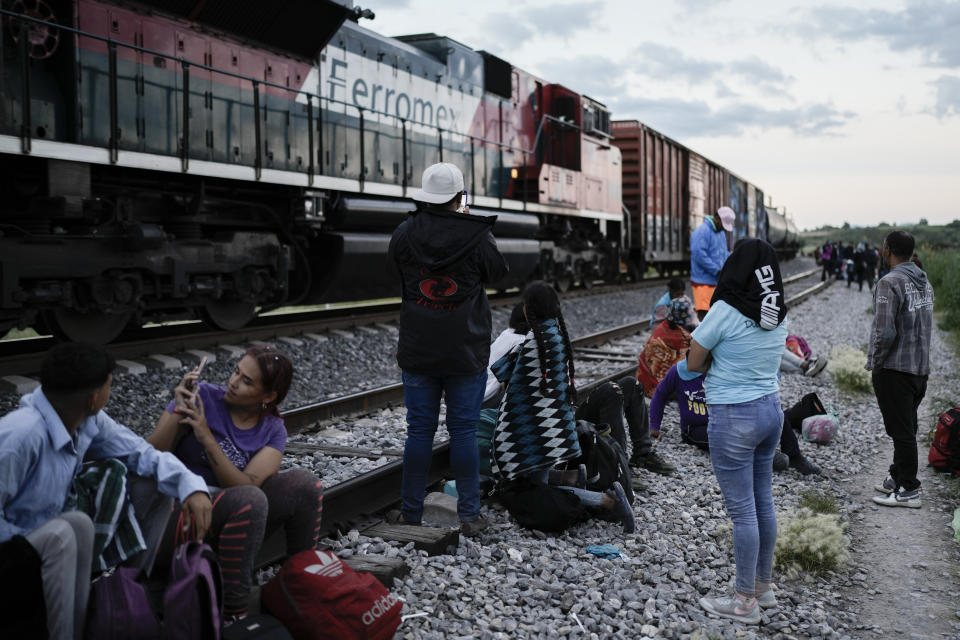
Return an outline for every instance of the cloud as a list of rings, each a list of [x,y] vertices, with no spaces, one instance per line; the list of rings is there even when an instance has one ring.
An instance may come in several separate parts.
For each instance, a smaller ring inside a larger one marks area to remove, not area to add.
[[[659,78],[664,79],[677,78],[684,79],[692,83],[697,83],[707,81],[715,74],[721,72],[724,68],[724,64],[705,60],[688,57],[680,49],[652,42],[645,42],[634,49],[634,54],[639,58],[632,61],[631,65],[637,72],[652,78]]]
[[[719,76],[737,76],[765,90],[783,90],[794,78],[756,56],[725,62],[687,56],[678,48],[651,42],[645,42],[636,47],[633,52],[636,57],[627,63],[637,72],[651,78],[666,80],[680,79],[695,84],[703,83]]]
[[[484,19],[481,32],[490,34],[494,41],[502,47],[507,47],[516,43],[525,41],[534,36],[532,29],[518,20],[515,15],[506,13],[494,13],[489,15]]]
[[[521,12],[536,28],[539,33],[567,38],[578,31],[590,28],[602,15],[604,2],[599,1],[578,2],[526,9]]]
[[[579,31],[592,28],[602,16],[603,3],[598,1],[552,5],[547,7],[529,8],[510,13],[502,12],[489,14],[483,21],[480,32],[485,34],[496,47],[502,50],[512,50],[539,36],[569,38]]]
[[[800,107],[784,108],[770,108],[746,102],[738,102],[714,108],[704,101],[675,98],[660,99],[640,97],[627,97],[615,101],[615,112],[618,119],[635,117],[668,135],[679,138],[700,137],[739,136],[750,130],[786,129],[802,136],[814,136],[837,135],[842,127],[857,114],[850,111],[841,111],[828,104],[813,104]]]
[[[731,0],[677,0],[677,4],[678,4],[685,9],[691,11],[701,11],[713,8],[715,6],[728,3]]]
[[[960,22],[960,3],[950,0],[923,0],[916,2],[908,2],[903,10],[861,9],[849,7],[821,6],[807,10],[803,25],[796,28],[797,32],[812,39],[825,36],[844,41],[882,40],[893,51],[919,51],[931,66],[960,67],[960,38],[957,33]]]
[[[932,83],[936,87],[937,99],[933,110],[936,116],[941,119],[952,116],[960,116],[960,77],[956,76],[952,76],[942,75]]]
[[[558,82],[578,92],[602,101],[611,100],[625,91],[625,79],[622,66],[618,61],[602,56],[583,56],[568,60],[552,59],[539,65],[537,69],[543,77],[552,82]]]

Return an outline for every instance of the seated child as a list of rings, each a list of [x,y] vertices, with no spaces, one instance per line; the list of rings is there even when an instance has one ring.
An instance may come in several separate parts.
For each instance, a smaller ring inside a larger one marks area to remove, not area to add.
[[[673,299],[666,319],[658,325],[647,341],[638,358],[639,362],[636,378],[642,383],[646,397],[652,397],[657,385],[672,365],[684,359],[690,346],[691,336],[684,326],[691,309],[690,305],[682,299]]]
[[[655,304],[650,323],[650,328],[654,328],[664,320],[668,315],[672,300],[680,299],[686,301],[690,310],[688,319],[684,324],[686,329],[691,330],[698,326],[699,321],[693,311],[693,304],[689,297],[685,295],[685,284],[683,280],[679,278],[672,278],[668,284],[668,290]]]

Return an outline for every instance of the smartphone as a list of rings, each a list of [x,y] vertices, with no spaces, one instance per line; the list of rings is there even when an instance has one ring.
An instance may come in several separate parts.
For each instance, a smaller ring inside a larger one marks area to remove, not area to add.
[[[199,378],[199,375],[202,371],[207,361],[207,356],[203,356],[194,371]],[[194,387],[193,383],[190,383],[190,388],[192,391]]]
[[[464,189],[462,193],[460,206],[458,210],[460,212],[464,212],[465,208],[469,205],[469,201],[468,190]]]

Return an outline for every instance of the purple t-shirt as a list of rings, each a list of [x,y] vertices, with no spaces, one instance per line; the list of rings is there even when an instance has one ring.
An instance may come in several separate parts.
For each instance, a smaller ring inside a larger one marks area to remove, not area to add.
[[[198,390],[210,431],[227,457],[238,469],[243,470],[255,454],[266,445],[284,452],[287,434],[282,418],[272,415],[266,415],[251,429],[238,429],[234,424],[223,400],[225,393],[224,387],[200,381]],[[218,486],[218,481],[203,449],[192,430],[188,428],[186,435],[182,438],[173,452],[189,470],[203,477],[209,486]],[[167,411],[173,413],[176,401],[171,401],[167,407]]]
[[[671,395],[676,394],[682,432],[686,433],[691,426],[704,425],[708,423],[708,415],[703,384],[705,375],[700,375],[692,380],[687,381],[682,379],[678,373],[676,363],[669,370],[657,387],[650,403],[650,429],[655,432],[660,430],[665,404]]]

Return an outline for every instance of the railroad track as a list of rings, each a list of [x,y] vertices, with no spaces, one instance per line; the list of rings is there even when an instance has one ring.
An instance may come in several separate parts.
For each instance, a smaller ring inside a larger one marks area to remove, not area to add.
[[[353,528],[359,523],[372,521],[377,513],[393,505],[398,501],[402,472],[401,452],[381,450],[374,454],[367,451],[330,448],[330,453],[350,456],[378,458],[384,455],[397,454],[397,458],[376,469],[325,489],[323,535],[330,535]],[[381,387],[288,410],[282,413],[289,433],[294,434],[307,430],[323,420],[371,411],[403,401],[403,387],[400,383]],[[648,330],[649,324],[647,320],[623,325],[570,340],[577,355],[588,354],[614,356],[619,354],[608,350],[591,348],[618,338],[636,335]],[[449,468],[449,443],[435,443],[428,485],[433,485],[452,475]],[[629,364],[577,387],[584,397],[603,384],[634,373],[636,369],[635,359]],[[814,285],[786,299],[788,305],[796,305],[823,290],[832,283],[828,281]],[[819,271],[814,270],[789,277],[784,283],[797,283]],[[316,451],[323,448],[314,446],[310,449]],[[618,358],[607,358],[614,363]]]
[[[361,326],[395,323],[399,318],[400,306],[399,301],[379,304],[351,306],[327,310],[310,311],[261,316],[242,329],[231,331],[214,330],[199,322],[182,322],[169,325],[142,328],[136,332],[134,338],[108,345],[108,350],[118,360],[134,360],[154,354],[167,354],[210,349],[219,344],[238,344],[275,339],[280,336],[293,336]],[[27,376],[37,372],[44,353],[55,344],[55,339],[49,335],[34,338],[0,341],[0,376]],[[658,278],[620,285],[605,285],[570,291],[562,295],[563,300],[664,285],[667,280]],[[519,299],[519,293],[490,295],[491,307],[513,307]]]

